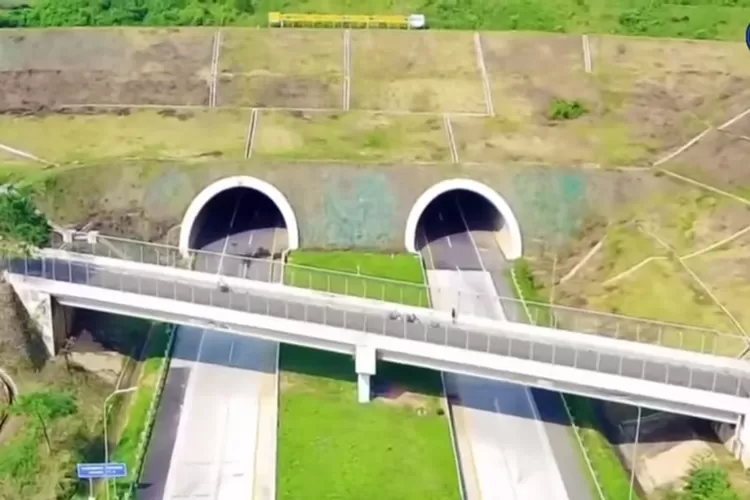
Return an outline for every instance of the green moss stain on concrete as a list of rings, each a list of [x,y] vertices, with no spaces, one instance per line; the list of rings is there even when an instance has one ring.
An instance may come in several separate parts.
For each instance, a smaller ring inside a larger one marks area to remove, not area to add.
[[[324,190],[323,210],[321,216],[309,218],[304,225],[305,233],[301,235],[303,240],[324,243],[328,246],[342,248],[376,248],[390,245],[398,231],[397,225],[399,204],[391,188],[391,179],[383,172],[362,170],[349,178],[327,183]]]
[[[561,172],[539,171],[535,169],[519,173],[514,176],[507,196],[520,223],[526,239],[546,239],[552,237],[566,238],[572,236],[580,226],[591,209],[587,191],[590,178],[582,171],[567,171]]]
[[[302,248],[359,249],[393,251],[402,251],[406,219],[414,203],[425,190],[442,180],[454,178],[469,178],[488,185],[506,199],[517,215],[525,241],[563,239],[575,235],[586,219],[594,214],[606,218],[618,213],[622,207],[654,192],[674,187],[674,182],[645,171],[621,171],[585,170],[563,167],[420,165],[379,165],[279,163],[262,163],[254,161],[212,161],[199,163],[148,162],[108,164],[47,171],[42,182],[43,209],[57,222],[82,224],[93,220],[98,228],[107,233],[158,240],[171,228],[179,224],[190,202],[202,189],[221,178],[237,175],[254,176],[274,185],[287,197],[298,218]]]

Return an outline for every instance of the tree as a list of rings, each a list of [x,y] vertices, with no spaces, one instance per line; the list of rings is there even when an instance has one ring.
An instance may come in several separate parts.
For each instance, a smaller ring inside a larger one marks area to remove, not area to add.
[[[49,243],[51,229],[46,217],[37,209],[32,199],[31,192],[28,188],[17,188],[13,186],[3,186],[0,190],[0,241],[7,247],[19,246],[23,249],[27,250],[34,247],[42,247]]]
[[[701,460],[697,462],[692,470],[685,479],[685,483],[680,491],[674,491],[667,495],[667,500],[739,500],[739,496],[733,489],[726,470],[716,463],[711,461]]]
[[[683,500],[739,500],[739,496],[733,490],[726,471],[715,463],[705,463],[696,467],[690,474],[683,489]]]
[[[47,449],[51,454],[51,441],[48,430],[50,423],[57,419],[74,414],[77,410],[77,403],[74,397],[69,394],[50,391],[44,392],[37,392],[19,396],[10,408],[10,413],[14,415],[25,416],[33,418],[39,424],[45,439]]]

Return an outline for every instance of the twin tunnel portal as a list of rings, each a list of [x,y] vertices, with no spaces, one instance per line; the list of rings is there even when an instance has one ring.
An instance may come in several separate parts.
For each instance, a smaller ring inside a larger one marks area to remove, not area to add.
[[[210,185],[197,195],[188,208],[182,221],[179,245],[183,253],[193,250],[205,251],[198,265],[205,271],[236,275],[252,273],[252,278],[272,280],[278,278],[275,264],[284,252],[300,248],[300,225],[297,215],[285,195],[271,184],[255,178],[242,176],[222,179]],[[497,245],[506,260],[512,260],[521,256],[523,248],[520,227],[511,207],[497,192],[482,183],[466,179],[451,179],[435,184],[418,197],[409,211],[404,230],[404,248],[408,252],[417,254],[430,251],[430,265],[437,269],[478,269],[481,265],[467,248],[466,258],[461,258],[460,248],[476,235],[486,240],[489,245]],[[256,262],[253,269],[233,270],[227,267],[234,265],[231,256],[250,257],[267,260],[266,264]],[[442,257],[441,247],[449,247],[451,258]]]

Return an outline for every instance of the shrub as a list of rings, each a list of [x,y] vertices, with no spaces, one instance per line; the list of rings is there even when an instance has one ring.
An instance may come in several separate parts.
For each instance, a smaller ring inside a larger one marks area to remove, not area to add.
[[[49,243],[50,233],[51,228],[45,216],[38,211],[31,197],[31,193],[28,189],[5,186],[0,193],[0,240],[5,248],[19,245],[23,248],[34,247],[43,247]]]
[[[570,120],[578,118],[588,112],[588,111],[584,104],[578,100],[574,100],[570,101],[562,99],[556,99],[550,104],[549,118],[553,120]]]

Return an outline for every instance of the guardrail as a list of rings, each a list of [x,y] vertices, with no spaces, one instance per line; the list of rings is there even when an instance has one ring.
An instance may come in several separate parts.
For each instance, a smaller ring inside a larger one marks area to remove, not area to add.
[[[284,281],[287,285],[342,295],[394,302],[428,308],[428,286],[411,283],[306,267],[277,261],[269,263],[270,254],[262,249],[253,255],[239,256],[192,250],[185,257],[177,247],[101,235],[97,233],[73,233],[67,243],[60,234],[54,236],[52,247],[71,252],[215,274],[223,276],[265,281],[276,272],[275,266],[284,266]],[[493,303],[508,311],[508,321],[525,322],[526,312],[534,325],[554,328],[719,356],[736,357],[750,347],[750,340],[742,334],[736,334],[672,323],[649,320],[556,305],[520,300],[514,297],[500,297],[480,294],[467,290],[441,290],[432,286],[433,293],[449,294],[456,299],[454,303],[488,304]],[[463,315],[477,315],[478,311],[469,310]]]

